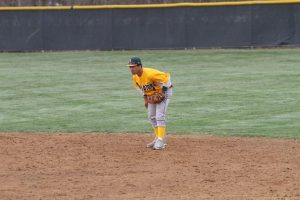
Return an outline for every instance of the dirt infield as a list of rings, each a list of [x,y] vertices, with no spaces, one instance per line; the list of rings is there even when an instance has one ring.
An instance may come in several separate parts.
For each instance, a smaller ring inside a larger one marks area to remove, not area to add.
[[[271,199],[300,199],[300,141],[258,138],[218,137],[212,136],[169,136],[167,149],[160,151],[148,150],[143,146],[153,138],[147,134],[42,134],[13,134],[1,133],[0,138],[0,200],[28,199],[32,200],[39,199],[105,199],[113,200],[120,199]]]

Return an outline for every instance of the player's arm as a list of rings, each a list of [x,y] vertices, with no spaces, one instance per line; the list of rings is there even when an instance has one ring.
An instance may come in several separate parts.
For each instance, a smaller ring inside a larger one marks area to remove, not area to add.
[[[143,95],[144,99],[144,104],[145,108],[148,108],[148,102],[147,95],[145,94]]]
[[[147,96],[135,80],[133,79],[134,88],[137,90],[143,95],[144,103],[145,108],[148,108],[148,105]]]
[[[155,75],[154,73],[153,80],[161,86],[162,90],[163,94],[164,93],[171,87],[172,87],[170,79],[170,75],[168,73],[160,72],[158,71]]]

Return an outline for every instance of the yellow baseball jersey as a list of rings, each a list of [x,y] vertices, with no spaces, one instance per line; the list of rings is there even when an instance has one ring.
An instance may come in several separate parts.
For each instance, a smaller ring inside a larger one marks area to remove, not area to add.
[[[162,91],[162,85],[168,82],[170,75],[169,73],[162,72],[158,70],[150,68],[144,68],[143,66],[143,72],[141,77],[140,77],[137,75],[133,75],[132,79],[133,77],[134,86],[136,89],[140,89],[144,94],[149,95]]]

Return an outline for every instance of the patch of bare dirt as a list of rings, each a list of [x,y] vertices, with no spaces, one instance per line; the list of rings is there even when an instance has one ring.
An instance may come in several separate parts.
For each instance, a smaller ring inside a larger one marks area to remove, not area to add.
[[[145,144],[152,140],[152,136],[145,134],[44,134],[14,133],[0,133],[0,200],[37,199],[49,200],[58,199],[102,199],[106,200],[127,199],[278,199],[300,199],[300,140],[288,140],[257,138],[221,137],[209,136],[168,136],[168,147],[162,151],[156,151],[145,148]]]

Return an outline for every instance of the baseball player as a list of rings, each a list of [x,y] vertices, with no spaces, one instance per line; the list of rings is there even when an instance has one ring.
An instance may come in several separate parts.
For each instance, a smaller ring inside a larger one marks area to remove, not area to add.
[[[150,143],[145,146],[148,148],[152,148],[155,150],[160,150],[165,148],[166,144],[166,113],[169,102],[172,95],[172,86],[170,76],[170,74],[151,68],[146,68],[142,66],[141,58],[136,57],[132,57],[129,61],[128,65],[132,74],[133,81],[134,87],[142,92],[144,99],[144,103],[145,107],[148,111],[148,119],[152,125],[155,136],[154,140]]]

